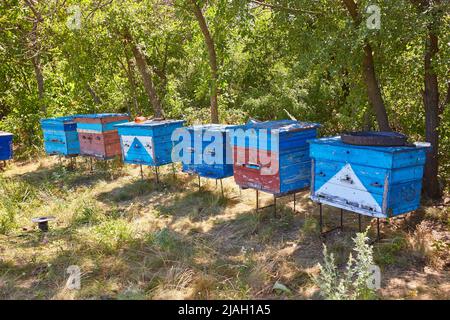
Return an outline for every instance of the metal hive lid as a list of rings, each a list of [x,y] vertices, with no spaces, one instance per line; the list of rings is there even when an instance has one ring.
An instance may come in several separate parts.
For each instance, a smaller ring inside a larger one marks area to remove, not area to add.
[[[96,114],[82,114],[74,116],[74,118],[86,118],[95,119],[102,118],[115,117],[119,117],[123,116],[124,117],[128,117],[128,114],[112,113],[100,113]]]
[[[0,131],[0,136],[13,136],[13,134],[8,132]]]
[[[69,116],[66,116],[50,118],[45,118],[40,120],[41,124],[46,123],[74,123],[74,118],[79,116],[77,115],[73,115]]]
[[[237,125],[217,124],[202,124],[200,125],[194,125],[187,128],[189,130],[201,130],[213,132],[217,131],[218,132],[225,132],[231,129],[235,129],[243,127],[242,125]]]
[[[431,145],[426,142],[417,142],[403,146],[372,146],[347,144],[343,142],[340,136],[335,136],[333,137],[328,137],[316,139],[309,140],[306,142],[311,143],[325,144],[332,145],[350,147],[354,148],[370,150],[377,150],[390,153],[399,152],[407,150],[410,150],[414,148],[425,149],[429,149]]]
[[[177,123],[182,124],[186,121],[182,120],[145,120],[147,121],[139,122],[135,122],[133,121],[115,125],[115,127],[154,127],[166,125],[171,124],[175,124]]]
[[[261,122],[249,121],[245,126],[245,128],[261,129],[265,129],[273,131],[284,132],[295,131],[299,131],[317,128],[321,126],[320,124],[311,122],[304,122],[293,120],[289,120],[282,120],[268,121]]]

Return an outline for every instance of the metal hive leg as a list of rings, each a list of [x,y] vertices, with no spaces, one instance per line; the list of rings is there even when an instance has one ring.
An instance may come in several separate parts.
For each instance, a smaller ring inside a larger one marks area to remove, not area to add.
[[[223,198],[224,196],[223,181],[222,178],[221,180],[220,178],[221,192]]]
[[[296,212],[296,193],[293,194],[294,202],[294,212]]]
[[[140,170],[141,180],[143,180],[144,179],[143,168],[141,163],[140,166]]]
[[[176,179],[176,172],[175,165],[173,162],[171,165],[173,174],[173,178]]]
[[[274,214],[276,217],[277,213],[277,199],[276,195],[273,195],[274,199]]]
[[[159,183],[159,175],[158,166],[155,166],[155,170],[156,182]]]
[[[319,203],[319,213],[320,215],[319,220],[320,234],[323,235],[323,220],[322,203]]]

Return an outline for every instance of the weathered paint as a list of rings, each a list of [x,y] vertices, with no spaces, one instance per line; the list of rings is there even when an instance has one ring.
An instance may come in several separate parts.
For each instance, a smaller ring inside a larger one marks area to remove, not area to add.
[[[189,151],[191,155],[188,161],[183,161],[182,166],[182,170],[187,173],[196,174],[202,177],[216,179],[220,179],[233,176],[233,165],[231,157],[231,146],[228,139],[227,134],[230,131],[241,127],[240,126],[234,125],[228,125],[208,124],[206,125],[200,125],[192,126],[187,128],[191,138]],[[217,160],[213,163],[210,163],[205,159],[209,154]],[[215,137],[221,137],[221,143],[215,143]],[[195,139],[203,142],[196,147]],[[216,148],[220,148],[220,150],[216,150]],[[204,140],[211,140],[209,141],[202,141]]]
[[[310,153],[313,160],[312,172],[313,180],[311,191],[311,198],[315,201],[370,216],[382,218],[393,216],[414,210],[419,207],[426,147],[422,145],[398,147],[364,146],[351,145],[343,143],[339,136],[330,138],[310,140]]]
[[[173,131],[183,126],[184,120],[149,120],[142,122],[129,122],[115,125],[119,133],[122,152],[122,158],[125,163],[134,164],[139,164],[153,166],[159,166],[172,163],[172,152],[173,144],[171,138]]]
[[[13,138],[13,134],[6,132],[4,132],[0,131],[0,161],[4,161],[12,159],[13,155],[13,146],[12,142]]]
[[[295,192],[309,186],[311,178],[311,161],[309,155],[309,147],[307,140],[316,137],[319,125],[315,123],[301,122],[289,120],[262,122],[250,122],[242,128],[251,134],[243,138],[231,137],[234,155],[234,175],[235,181],[241,188],[252,188],[279,195]],[[272,137],[278,138],[272,141]]]
[[[130,121],[129,120],[129,116],[125,114],[91,114],[87,115],[78,115],[73,118],[77,124],[77,130],[80,143],[80,154],[83,155],[95,157],[104,160],[113,158],[121,155],[120,139],[115,125]]]
[[[80,152],[80,146],[77,131],[77,125],[74,121],[74,116],[68,116],[66,117],[50,118],[41,120],[41,126],[43,131],[44,143],[44,147],[47,154],[51,155],[74,156],[78,155]]]

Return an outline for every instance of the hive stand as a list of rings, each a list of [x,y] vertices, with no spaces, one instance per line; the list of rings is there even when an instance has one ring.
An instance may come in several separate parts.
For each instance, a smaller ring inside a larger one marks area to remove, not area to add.
[[[294,208],[294,212],[296,212],[296,194],[300,192],[304,191],[308,189],[308,187],[304,188],[279,194],[273,194],[274,203],[263,207],[259,207],[259,192],[263,190],[255,189],[256,193],[256,212],[270,207],[274,207],[274,214],[276,217],[277,213],[277,199],[280,198],[288,196],[293,195]]]
[[[324,231],[323,230],[324,226],[323,219],[323,204],[319,202],[319,218],[320,236],[325,237],[332,232],[336,230],[340,230],[342,231],[344,230],[343,221],[344,209],[340,208],[340,225],[331,229]],[[377,220],[377,235],[376,239],[371,242],[371,244],[378,242],[381,240],[380,231],[380,218],[376,218]],[[358,215],[358,228],[359,232],[362,232],[362,215],[358,213],[354,213]]]
[[[218,182],[220,181],[221,191],[221,196],[224,197],[225,195],[224,196],[223,180],[222,178],[220,178],[215,179],[216,186],[216,190],[218,186]],[[200,193],[201,189],[201,176],[197,174],[196,174],[198,181],[198,190]],[[193,173],[189,173],[187,174],[193,175]]]

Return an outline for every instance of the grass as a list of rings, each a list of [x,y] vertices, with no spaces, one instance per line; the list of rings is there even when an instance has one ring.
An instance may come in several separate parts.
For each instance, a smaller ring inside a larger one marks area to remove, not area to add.
[[[310,279],[317,271],[316,264],[322,260],[322,242],[318,236],[317,209],[308,199],[307,193],[301,194],[296,213],[288,197],[279,200],[277,215],[269,208],[254,213],[254,192],[245,189],[240,196],[231,178],[224,181],[225,198],[215,186],[215,181],[202,180],[202,190],[198,190],[195,179],[180,173],[174,178],[170,167],[162,169],[160,185],[145,168],[145,178],[141,181],[138,167],[123,166],[117,161],[108,164],[96,162],[94,173],[89,173],[89,164],[79,160],[77,167],[72,171],[51,158],[41,158],[32,162],[10,165],[0,178],[0,299],[258,299],[262,298],[297,299],[318,298],[317,289]],[[389,236],[389,240],[375,247],[375,257],[383,270],[384,288],[381,298],[393,298],[447,297],[445,286],[439,287],[435,283],[448,283],[444,270],[447,263],[449,249],[446,235],[449,231],[448,212],[434,208],[426,208],[425,220],[412,231],[406,228],[395,229]],[[345,233],[332,235],[327,241],[330,248],[343,262],[352,248],[351,240],[358,222],[346,221]],[[82,273],[80,290],[66,289],[67,267],[78,265]],[[393,283],[402,279],[404,274],[420,284],[418,293],[413,295],[409,292],[398,293]],[[53,215],[57,219],[50,223],[50,230],[46,235],[39,232],[31,217]],[[426,266],[436,271],[434,281],[428,281],[418,270]],[[326,218],[330,226],[337,223],[338,216],[329,211]],[[261,205],[272,203],[270,196],[261,195]],[[288,290],[273,289],[276,282],[285,286]]]

